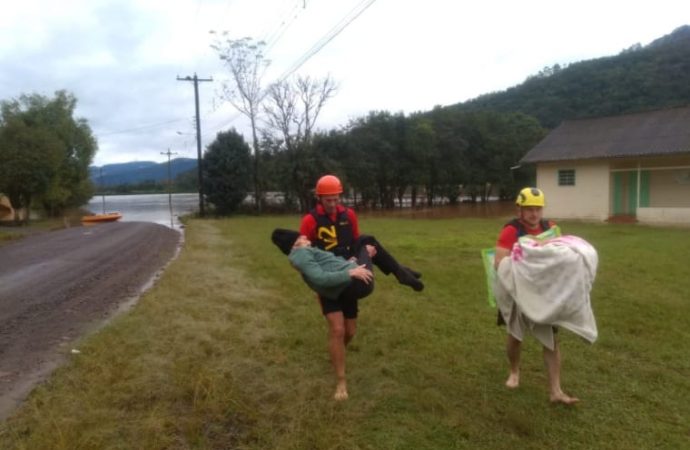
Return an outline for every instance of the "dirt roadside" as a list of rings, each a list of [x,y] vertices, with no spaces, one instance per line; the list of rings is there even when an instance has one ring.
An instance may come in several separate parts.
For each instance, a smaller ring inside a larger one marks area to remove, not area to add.
[[[140,222],[123,222],[86,227],[76,227],[34,235],[0,246],[0,420],[6,418],[27,395],[35,385],[46,378],[65,358],[72,350],[70,343],[103,324],[126,304],[131,304],[152,282],[176,253],[182,240],[179,232],[157,224]]]

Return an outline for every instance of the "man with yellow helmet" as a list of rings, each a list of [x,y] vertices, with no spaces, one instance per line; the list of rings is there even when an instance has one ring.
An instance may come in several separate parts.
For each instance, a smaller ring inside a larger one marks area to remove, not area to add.
[[[518,208],[518,217],[509,222],[503,229],[499,238],[498,247],[509,252],[513,245],[519,237],[526,235],[537,235],[547,230],[555,224],[542,218],[543,207],[545,206],[545,198],[544,194],[540,189],[532,187],[526,187],[521,190],[516,199],[516,204]],[[498,260],[499,253],[497,251],[496,255]]]
[[[497,268],[502,260],[511,254],[514,244],[524,235],[538,235],[556,225],[553,221],[543,219],[543,209],[545,205],[545,197],[543,192],[535,187],[526,187],[520,191],[516,199],[516,203],[518,210],[518,216],[504,226],[497,240],[495,255],[495,267]],[[557,403],[572,404],[580,400],[564,393],[560,385],[560,354],[558,344],[554,337],[554,350],[543,346],[543,355],[549,378],[550,400]],[[505,384],[509,388],[513,389],[519,387],[520,375],[520,362],[521,342],[508,332],[506,347],[510,368],[509,376]],[[505,325],[505,321],[499,310],[497,321],[499,325]]]

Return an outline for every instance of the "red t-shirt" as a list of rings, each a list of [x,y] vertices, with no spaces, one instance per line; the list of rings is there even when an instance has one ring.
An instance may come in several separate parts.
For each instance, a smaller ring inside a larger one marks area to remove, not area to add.
[[[308,212],[302,219],[299,231],[301,235],[307,236],[309,240],[313,242],[317,240],[317,224],[316,220],[312,214]],[[353,239],[357,239],[360,235],[357,216],[352,208],[347,208],[347,213],[346,213],[350,222],[352,230],[352,235]],[[339,214],[346,209],[343,205],[337,205],[335,213],[328,217],[335,223],[338,213]],[[326,215],[323,205],[319,203],[316,207],[317,214],[322,215]]]
[[[505,249],[512,250],[513,245],[518,241],[518,229],[514,225],[510,224],[502,229],[497,241],[496,246]],[[530,229],[525,222],[521,221],[526,232],[530,235],[538,235],[546,230],[541,226],[541,222],[535,229]],[[549,228],[554,226],[555,222],[548,220]]]

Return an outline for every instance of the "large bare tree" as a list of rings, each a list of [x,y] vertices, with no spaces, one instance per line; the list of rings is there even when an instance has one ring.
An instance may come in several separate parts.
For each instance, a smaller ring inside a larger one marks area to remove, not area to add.
[[[314,157],[312,143],[314,127],[324,105],[335,94],[337,87],[330,75],[320,79],[316,79],[306,76],[300,76],[295,79],[289,80],[284,80],[271,84],[267,89],[267,101],[263,105],[268,128],[282,140],[284,150],[291,156],[291,176],[293,188],[297,194],[303,211],[307,209],[311,199],[311,182],[318,174],[314,173],[319,167],[311,161]]]
[[[227,37],[227,32],[223,32],[211,45],[230,72],[231,77],[229,81],[222,84],[222,92],[223,98],[233,105],[238,111],[249,119],[252,133],[252,145],[254,156],[253,182],[254,186],[255,205],[258,212],[261,208],[261,199],[262,195],[259,178],[259,145],[257,137],[258,118],[261,111],[260,105],[265,95],[261,86],[261,80],[270,62],[264,55],[265,42],[255,40],[249,37],[238,39],[231,39]]]

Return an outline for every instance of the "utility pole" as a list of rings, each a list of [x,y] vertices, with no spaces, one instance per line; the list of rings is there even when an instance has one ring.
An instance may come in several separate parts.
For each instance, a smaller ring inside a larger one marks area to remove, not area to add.
[[[169,202],[170,220],[171,228],[174,228],[173,221],[173,217],[172,198],[171,193],[172,195],[171,168],[171,155],[177,155],[177,153],[172,153],[168,147],[168,152],[161,152],[161,155],[167,155],[168,159],[167,167],[167,171],[168,177],[167,176],[168,186]]]
[[[106,215],[105,214],[105,194],[103,182],[103,172],[102,168],[103,167],[99,168],[99,181],[102,199],[102,214]]]
[[[199,201],[200,216],[204,218],[205,214],[203,195],[202,162],[201,141],[200,122],[199,105],[198,82],[209,82],[214,80],[211,78],[204,79],[198,78],[195,72],[193,77],[188,76],[184,77],[177,76],[177,81],[193,81],[194,85],[196,118],[196,132],[197,146],[198,168],[198,179]]]

